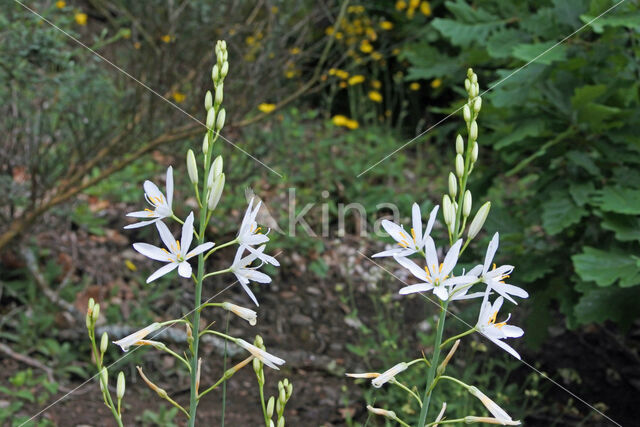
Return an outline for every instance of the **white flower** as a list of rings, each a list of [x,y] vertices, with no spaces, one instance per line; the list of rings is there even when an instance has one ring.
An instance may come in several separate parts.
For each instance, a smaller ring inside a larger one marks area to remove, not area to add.
[[[413,254],[422,251],[426,241],[429,236],[435,221],[438,210],[438,206],[434,207],[430,214],[429,220],[424,234],[422,234],[422,221],[420,208],[418,204],[414,203],[412,207],[412,227],[410,232],[411,236],[408,235],[404,228],[388,220],[383,220],[381,224],[387,233],[397,242],[400,247],[385,251],[372,255],[372,257],[400,256],[405,257]]]
[[[155,322],[148,326],[128,336],[117,341],[113,341],[114,344],[119,345],[124,352],[128,352],[129,347],[140,344],[136,344],[141,341],[149,334],[161,328],[162,324]]]
[[[506,324],[511,315],[503,322],[496,323],[498,313],[504,301],[503,297],[498,297],[494,303],[487,301],[483,301],[476,327],[479,332],[488,338],[497,345],[511,354],[519,360],[520,356],[511,346],[500,340],[508,338],[516,338],[521,336],[525,333],[521,328]]]
[[[260,283],[270,283],[271,279],[269,276],[256,270],[262,266],[248,267],[251,263],[257,259],[262,255],[266,245],[263,245],[245,257],[242,257],[245,247],[241,245],[238,249],[231,267],[230,270],[234,273],[242,287],[256,305],[259,306],[258,302],[255,296],[248,286],[249,282],[252,281]]]
[[[500,295],[517,305],[517,302],[509,295],[514,295],[522,298],[526,298],[530,295],[523,289],[513,285],[505,283],[504,280],[508,278],[514,267],[510,265],[504,265],[496,268],[495,263],[490,271],[489,269],[499,245],[499,234],[496,232],[488,246],[483,265],[478,265],[468,272],[468,275],[479,276],[486,285],[487,283],[488,289],[494,290]]]
[[[349,377],[360,379],[369,379],[376,378],[380,376],[380,373],[370,372],[366,373],[346,373],[345,375]]]
[[[280,264],[275,258],[255,249],[253,246],[268,242],[270,240],[267,236],[269,229],[264,235],[261,231],[262,229],[256,221],[256,218],[262,205],[262,201],[259,201],[253,209],[253,204],[254,198],[250,198],[249,204],[242,221],[237,237],[239,244],[252,254],[256,254],[258,258],[262,261],[275,266],[279,266]]]
[[[489,411],[493,416],[497,420],[503,425],[518,425],[521,423],[518,421],[513,421],[511,417],[500,407],[493,401],[473,385],[468,388],[469,393],[478,398],[481,402]]]
[[[249,322],[250,325],[254,326],[257,322],[257,313],[253,310],[233,304],[234,303],[225,302],[221,305],[223,309],[230,311],[240,317]]]
[[[285,363],[285,360],[281,359],[241,339],[237,339],[235,342],[246,350],[250,352],[253,356],[261,361],[266,365],[272,368],[277,370],[279,369],[277,365],[281,365]]]
[[[213,247],[214,243],[209,242],[201,244],[190,251],[189,250],[193,237],[193,225],[194,217],[192,211],[186,219],[182,228],[182,232],[181,241],[174,240],[173,236],[165,224],[159,221],[156,225],[162,240],[168,250],[145,243],[135,243],[133,246],[135,250],[152,259],[169,263],[156,271],[147,280],[147,284],[177,268],[179,275],[186,278],[190,277],[192,273],[192,269],[187,260]]]
[[[429,291],[431,290],[442,300],[448,300],[450,292],[449,287],[456,285],[463,285],[471,283],[477,280],[475,276],[465,275],[454,277],[451,273],[457,262],[462,242],[460,238],[449,250],[445,257],[443,262],[439,263],[437,252],[433,239],[428,236],[425,243],[425,256],[427,266],[423,269],[407,258],[395,256],[396,261],[409,270],[414,276],[424,282],[407,286],[402,288],[399,293],[404,295],[412,293]]]
[[[395,378],[394,377],[398,374],[406,370],[408,367],[407,363],[401,362],[381,374],[372,380],[372,385],[377,388],[379,388],[384,384]]]
[[[167,169],[166,178],[166,189],[167,197],[162,193],[154,183],[148,180],[145,181],[143,187],[145,191],[145,198],[151,205],[154,209],[149,209],[128,213],[127,216],[139,218],[152,218],[152,219],[128,225],[123,228],[127,229],[138,228],[160,221],[164,218],[173,216],[172,208],[173,188],[173,171],[171,166]]]

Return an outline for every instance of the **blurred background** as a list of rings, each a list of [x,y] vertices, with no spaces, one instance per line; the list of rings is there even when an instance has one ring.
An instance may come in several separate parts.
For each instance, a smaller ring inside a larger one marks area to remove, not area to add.
[[[0,364],[0,425],[20,425],[93,375],[83,315],[90,296],[102,304],[103,329],[116,338],[152,322],[184,315],[194,301],[191,285],[170,276],[147,286],[145,279],[155,266],[131,249],[131,242],[154,239],[154,230],[145,228],[124,232],[125,213],[141,208],[143,180],[162,182],[168,164],[176,169],[176,200],[187,200],[181,216],[194,206],[184,160],[187,147],[199,150],[204,132],[204,94],[209,88],[215,40],[228,41],[230,71],[225,84],[226,138],[270,167],[266,168],[230,144],[219,141],[214,151],[224,155],[227,187],[209,235],[234,238],[245,208],[247,187],[260,196],[283,231],[290,229],[290,188],[296,189],[294,215],[313,203],[304,218],[317,235],[310,237],[300,225],[295,236],[272,232],[272,253],[280,252],[281,269],[270,271],[274,283],[256,290],[261,303],[257,327],[232,322],[231,332],[248,338],[260,332],[271,352],[288,360],[282,372],[267,372],[270,387],[285,375],[294,383],[294,395],[287,407],[289,425],[385,425],[378,419],[367,420],[366,402],[393,409],[408,421],[416,417],[416,405],[401,393],[345,379],[344,372],[379,371],[432,350],[436,308],[422,298],[398,297],[399,281],[363,257],[383,249],[389,240],[360,234],[361,221],[348,215],[343,232],[338,232],[339,204],[360,203],[366,208],[369,225],[390,212],[378,209],[379,203],[395,203],[406,218],[415,200],[426,210],[439,203],[453,159],[455,135],[465,127],[457,110],[466,97],[462,82],[472,66],[485,93],[480,118],[480,157],[470,186],[476,202],[493,201],[486,229],[461,261],[470,265],[482,259],[488,238],[498,229],[502,239],[497,261],[517,266],[510,279],[532,295],[515,310],[513,321],[527,331],[515,345],[527,363],[521,364],[478,337],[464,341],[450,368],[488,393],[514,417],[529,425],[611,425],[581,399],[625,426],[636,424],[640,376],[638,304],[640,297],[640,12],[636,2],[600,0],[369,1],[365,2],[310,1],[102,0],[4,2],[0,12]],[[146,371],[179,402],[188,401],[188,379],[171,358],[143,348],[117,364],[127,375],[126,425],[184,425],[183,417],[153,395],[137,377],[134,366],[144,362]],[[26,425],[112,425],[97,384],[91,381]],[[261,420],[254,375],[249,369],[228,383],[227,423],[245,426]],[[447,400],[451,413],[485,413],[472,398],[444,386],[436,401]],[[251,305],[237,287],[216,295],[233,281],[225,276],[205,283],[204,296]],[[203,383],[219,378],[223,366],[219,347],[204,345]],[[198,412],[200,424],[219,422],[221,394],[211,393]],[[451,309],[470,324],[476,321],[478,304],[460,303]],[[221,251],[214,263],[226,269],[234,253]],[[467,329],[453,318],[447,323],[450,334]],[[371,166],[421,133],[415,141],[369,170]],[[443,242],[447,231],[438,223],[433,234]],[[407,378],[409,384],[422,390],[424,378]],[[122,354],[111,347],[106,360],[117,360]],[[329,232],[321,232],[322,215],[328,215]],[[178,333],[165,338],[183,346]]]

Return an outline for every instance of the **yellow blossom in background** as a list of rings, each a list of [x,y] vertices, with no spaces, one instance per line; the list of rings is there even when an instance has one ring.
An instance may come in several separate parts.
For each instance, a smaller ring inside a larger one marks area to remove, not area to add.
[[[124,39],[130,39],[131,35],[131,30],[129,29],[123,29],[122,31],[122,35]]]
[[[350,119],[343,115],[337,115],[332,118],[332,120],[333,124],[337,126],[345,126],[348,120],[350,120]]]
[[[374,29],[370,27],[366,29],[366,33],[368,37],[371,41],[373,41],[377,40],[377,34]]]
[[[257,106],[260,111],[267,114],[272,112],[276,107],[276,105],[271,103],[263,103]]]
[[[292,48],[291,48],[289,52],[293,55],[297,55],[300,54],[301,50],[300,48],[296,47]]]
[[[383,99],[382,95],[379,92],[375,91],[370,91],[368,94],[369,99],[377,103],[381,103]]]
[[[334,28],[332,26],[328,26],[325,30],[325,34],[329,36],[333,35],[334,31]]]
[[[409,85],[409,89],[413,91],[416,91],[420,89],[421,85],[417,82],[413,82]]]
[[[391,117],[392,113],[392,111],[388,109],[386,111],[385,109],[384,115],[387,117]]]
[[[161,37],[161,41],[165,43],[170,43],[172,40],[172,36],[168,34],[166,34]]]
[[[61,9],[65,7],[67,2],[60,0],[55,3],[55,4],[58,9]]]
[[[395,5],[396,10],[400,11],[404,10],[407,6],[407,4],[406,2],[402,0],[398,0]]]
[[[432,13],[430,3],[427,1],[423,1],[420,5],[420,12],[426,16],[430,16]]]
[[[400,49],[398,48],[394,48],[391,53],[392,53],[392,55],[396,56],[400,53]]]
[[[279,10],[280,9],[276,6],[272,6],[271,9],[271,11],[273,14],[277,14]]]
[[[383,21],[379,23],[381,29],[385,30],[389,30],[393,29],[394,25],[392,22],[388,21]]]
[[[341,81],[339,84],[340,89],[341,88],[345,88],[347,87],[347,83],[345,81]]]
[[[369,53],[373,51],[373,47],[369,42],[368,40],[363,40],[360,45],[360,50],[364,53]]]
[[[359,6],[353,5],[355,6],[350,6],[347,8],[347,12],[356,14],[363,13],[365,10],[364,6]]]
[[[125,266],[131,271],[136,271],[137,269],[137,268],[133,262],[129,260],[125,260]]]
[[[337,40],[341,40],[343,37],[343,36],[342,32],[337,32],[335,33],[335,37]]]
[[[411,9],[415,9],[419,6],[420,2],[420,0],[410,0],[409,3],[409,8]]]
[[[383,59],[383,55],[379,52],[375,52],[375,51],[371,53],[371,58],[376,61]]]
[[[181,103],[186,99],[186,95],[180,92],[176,91],[172,93],[172,97],[177,103]]]
[[[74,16],[75,21],[78,25],[83,26],[85,26],[87,23],[88,15],[84,13],[76,13]]]
[[[294,78],[295,77],[297,73],[296,70],[289,70],[285,72],[285,77],[288,79]]]
[[[365,77],[362,75],[354,75],[348,79],[348,84],[353,86],[361,83],[365,81]]]
[[[339,78],[345,80],[349,77],[349,73],[343,70],[336,69],[334,74]],[[330,73],[331,75],[331,72]]]
[[[336,75],[337,69],[333,68],[331,68],[328,70],[328,74],[332,76],[335,75]]]
[[[375,89],[380,89],[381,87],[381,82],[378,80],[372,80],[371,82],[371,86]]]
[[[349,119],[345,124],[346,127],[352,130],[356,129],[359,127],[359,123],[355,120],[353,120]]]
[[[442,84],[442,80],[440,79],[434,79],[430,84],[431,87],[435,89],[441,86]]]
[[[134,44],[133,43],[134,49],[139,50],[141,48],[141,44],[140,42],[136,42]]]
[[[245,43],[250,46],[251,46],[255,44],[256,40],[254,36],[248,36],[247,38],[246,36]]]

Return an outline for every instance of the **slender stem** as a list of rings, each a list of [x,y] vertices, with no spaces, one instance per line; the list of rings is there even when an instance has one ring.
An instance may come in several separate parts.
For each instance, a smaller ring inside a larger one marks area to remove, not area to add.
[[[211,386],[201,393],[200,393],[198,398],[200,399],[206,394],[218,387],[219,385],[225,381],[226,377],[223,375],[216,383]]]
[[[231,269],[229,268],[227,269],[221,270],[209,273],[208,273],[201,278],[204,279],[213,276],[226,273],[231,272]],[[198,307],[200,307],[199,305]]]
[[[259,380],[259,385],[260,397],[262,409],[265,425],[265,427],[269,427],[269,419],[267,416],[266,405],[264,397],[264,384],[260,381]],[[262,366],[262,369],[264,369],[264,366]]]
[[[470,334],[476,331],[476,328],[472,328],[462,333],[449,338],[443,342],[440,346],[441,350],[445,348],[447,344],[460,338]]]
[[[226,381],[223,382],[222,399],[222,406],[221,423],[221,427],[224,427],[224,423],[226,404]],[[227,360],[228,356],[227,351],[227,340],[225,340],[224,345],[223,373],[227,371]],[[228,334],[229,328],[229,317],[230,313],[227,311],[225,334]]]
[[[170,354],[185,364],[189,371],[191,371],[192,368],[188,361],[184,358],[176,353],[172,350],[165,346],[161,349],[164,351]]]
[[[408,393],[416,399],[420,407],[422,406],[422,401],[421,401],[419,396],[413,391],[403,384],[396,380],[393,380],[389,382],[399,387]]]
[[[102,381],[102,376],[101,374],[103,366],[102,365],[103,360],[97,348],[95,340],[95,331],[92,327],[89,331],[89,334],[91,342],[92,351],[93,351],[97,369],[99,376],[99,381]],[[105,402],[110,409],[119,427],[123,427],[119,409],[117,411],[110,394],[107,385],[105,384],[103,395]]]
[[[427,415],[431,396],[431,384],[433,383],[440,353],[440,348],[444,327],[445,320],[447,311],[448,301],[445,301],[441,306],[441,311],[438,323],[434,347],[434,353],[431,361],[431,365],[428,372],[427,380],[418,426],[420,427],[424,427],[425,425]]]
[[[457,418],[459,419],[454,419],[438,421],[431,422],[425,425],[428,427],[438,424],[438,425],[443,424],[447,424],[460,423],[464,424],[465,422],[465,418]]]
[[[238,242],[238,239],[233,239],[235,240],[230,241],[215,247],[210,250],[204,257],[205,260],[212,254],[218,250],[229,246],[234,244]]]
[[[395,421],[402,425],[404,427],[411,427],[411,426],[396,416]]]

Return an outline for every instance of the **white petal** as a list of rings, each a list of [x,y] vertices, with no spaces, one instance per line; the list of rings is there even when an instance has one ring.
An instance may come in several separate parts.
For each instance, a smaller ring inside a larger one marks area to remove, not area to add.
[[[417,284],[406,286],[400,289],[399,293],[403,295],[414,293],[430,291],[434,287],[432,284],[428,283],[420,283],[418,284]]]
[[[215,244],[212,242],[206,242],[196,247],[191,251],[187,254],[185,258],[188,259],[193,257],[214,247]]]
[[[411,238],[402,227],[388,220],[383,220],[381,223],[382,226],[389,235],[395,240],[400,243],[404,243],[405,244],[410,245],[411,241]]]
[[[436,219],[439,207],[439,205],[436,205],[431,211],[427,225],[423,239],[423,243],[427,238],[430,234]]]
[[[240,282],[241,285],[245,291],[249,296],[256,306],[259,306],[257,299],[254,294],[247,285],[247,284]]]
[[[504,300],[504,298],[499,296],[493,304],[491,311],[494,312],[499,312],[503,304]]]
[[[432,276],[437,276],[439,273],[439,262],[434,241],[431,237],[428,237],[425,242],[425,256],[428,268]]]
[[[504,342],[497,339],[494,339],[490,338],[491,341],[512,355],[516,358],[520,360],[521,358],[519,354],[510,346]]]
[[[177,248],[176,241],[166,225],[162,221],[158,221],[156,224],[161,239],[166,247],[171,253],[178,254]]]
[[[443,261],[443,265],[442,269],[440,273],[443,277],[449,275],[455,266],[457,262],[460,250],[462,243],[462,239],[459,239],[449,250]]]
[[[394,259],[402,266],[407,269],[416,277],[421,280],[425,281],[429,281],[428,275],[424,269],[419,267],[419,266],[409,259],[402,257],[394,256]]]
[[[143,185],[146,194],[149,199],[154,199],[152,204],[157,206],[159,201],[164,200],[164,196],[157,186],[157,185],[150,181],[146,180]]]
[[[269,276],[263,273],[256,270],[246,269],[245,268],[244,274],[249,280],[260,283],[270,283],[272,280]]]
[[[147,280],[147,283],[149,283],[164,275],[165,275],[172,271],[179,266],[178,265],[177,263],[171,262],[155,271]]]
[[[415,236],[416,240],[416,246],[421,247],[423,243],[422,234],[422,221],[420,208],[418,204],[414,203],[412,207],[412,220],[413,232]]]
[[[382,257],[395,256],[393,255],[404,256],[408,256],[406,255],[399,255],[405,251],[401,248],[395,248],[393,249],[392,249],[380,252],[373,255],[372,254],[372,258]],[[415,253],[415,250],[411,252]]]
[[[129,217],[142,218],[147,218],[145,219],[152,218],[157,218],[158,216],[155,212],[151,211],[137,211],[129,213],[125,215]]]
[[[489,269],[499,245],[499,234],[500,233],[496,232],[493,237],[488,246],[483,267],[482,273],[485,274]]]
[[[470,270],[468,271],[466,275],[471,276],[475,276],[477,277],[482,273],[483,265],[478,264]]]
[[[242,237],[242,243],[244,244],[253,246],[254,245],[258,245],[269,241],[269,239],[267,235],[263,234],[248,234],[248,235]]]
[[[183,257],[187,254],[193,238],[193,228],[194,216],[192,211],[186,219],[183,225],[182,229],[181,242],[181,246],[180,250]]]
[[[500,328],[506,337],[511,338],[516,338],[520,337],[524,335],[524,330],[521,328],[516,326],[510,325],[505,325]]]
[[[441,285],[447,286],[464,285],[471,283],[477,280],[477,278],[472,276],[464,275],[466,276],[460,276],[452,277],[443,281]]]
[[[179,263],[178,272],[179,275],[185,278],[187,278],[191,277],[192,272],[192,268],[190,264],[186,261],[183,261]]]
[[[145,256],[158,261],[168,262],[172,261],[171,257],[164,251],[162,249],[150,244],[144,243],[134,243],[133,245],[134,249]]]
[[[123,228],[125,229],[133,229],[143,227],[157,222],[160,219],[153,219],[155,220],[143,221],[139,222],[128,225]]]
[[[172,166],[169,166],[167,170],[166,177],[166,181],[167,201],[168,207],[171,208],[172,206],[172,202],[174,186],[173,177],[173,171]]]
[[[446,287],[441,285],[433,288],[435,289],[433,290],[434,294],[438,296],[441,300],[446,301],[448,298],[448,291]]]

